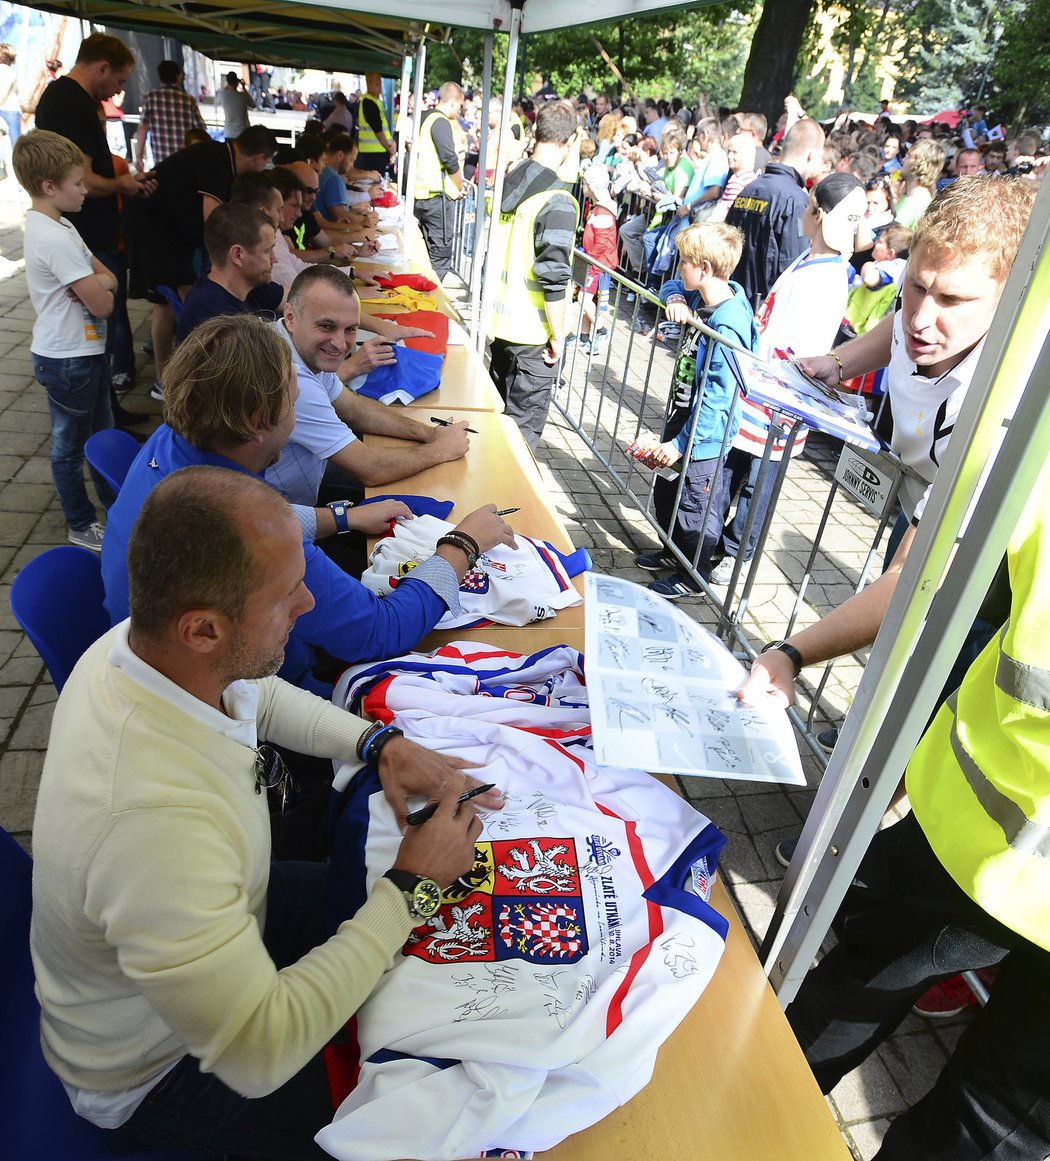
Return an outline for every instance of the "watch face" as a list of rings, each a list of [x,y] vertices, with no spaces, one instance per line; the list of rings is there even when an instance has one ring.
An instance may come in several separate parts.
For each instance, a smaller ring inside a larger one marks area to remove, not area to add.
[[[424,878],[419,881],[413,889],[411,909],[423,918],[431,918],[441,907],[442,895],[441,889],[435,881],[431,879]]]

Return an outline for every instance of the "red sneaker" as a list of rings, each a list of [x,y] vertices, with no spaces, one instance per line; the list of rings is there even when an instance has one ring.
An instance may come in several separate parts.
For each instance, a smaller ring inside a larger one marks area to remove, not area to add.
[[[913,1006],[912,1010],[917,1014],[926,1018],[936,1019],[947,1018],[957,1015],[976,1003],[976,999],[961,975],[955,975],[935,983],[923,994]]]

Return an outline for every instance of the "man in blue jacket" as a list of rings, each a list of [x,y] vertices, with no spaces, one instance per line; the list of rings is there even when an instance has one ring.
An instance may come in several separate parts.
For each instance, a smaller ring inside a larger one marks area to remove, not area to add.
[[[722,461],[740,423],[736,410],[737,382],[731,356],[719,342],[714,344],[705,376],[709,340],[698,330],[691,327],[679,354],[669,412],[660,442],[640,441],[639,457],[651,467],[664,468],[678,465],[685,478],[676,510],[679,478],[657,477],[654,486],[654,505],[658,521],[684,555],[694,559],[700,575],[708,579],[722,532]],[[683,325],[697,316],[736,345],[755,351],[759,334],[752,308],[740,285],[728,279],[740,259],[744,238],[739,230],[723,223],[701,222],[683,229],[676,238],[680,278],[667,281],[660,291],[669,321]],[[647,571],[675,570],[672,576],[653,581],[648,588],[672,600],[695,594],[699,588],[670,555],[660,550],[638,556],[636,564]]]
[[[818,173],[823,163],[824,131],[816,121],[803,117],[786,134],[780,156],[739,193],[726,217],[728,223],[739,228],[745,237],[742,255],[733,274],[753,306],[763,300],[780,274],[808,248],[809,242],[802,229],[802,219],[808,205],[807,181]]]
[[[289,348],[272,327],[250,315],[216,317],[201,324],[178,350],[165,370],[165,422],[148,440],[134,462],[109,513],[102,562],[107,609],[114,625],[128,616],[127,544],[141,505],[154,486],[167,475],[190,465],[215,465],[263,477],[264,470],[277,461],[295,423],[294,402],[297,391]],[[396,656],[414,648],[448,610],[459,612],[458,585],[473,561],[470,556],[502,543],[514,546],[513,534],[491,505],[469,514],[455,529],[458,544],[444,543],[383,599],[343,572],[308,539],[304,545],[306,583],[316,602],[313,609],[298,619],[287,643],[281,677],[327,697],[332,688],[313,673],[320,649],[346,663]],[[383,531],[391,517],[386,504],[353,506],[344,502],[309,512],[319,533],[354,530],[373,535]]]

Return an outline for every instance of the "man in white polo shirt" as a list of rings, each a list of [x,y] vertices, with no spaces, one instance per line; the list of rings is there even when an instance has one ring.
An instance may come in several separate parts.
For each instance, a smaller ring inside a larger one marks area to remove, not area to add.
[[[908,523],[890,565],[871,585],[811,626],[772,646],[757,658],[740,695],[745,701],[758,690],[767,690],[787,705],[794,702],[794,681],[803,666],[822,662],[872,645],[888,607],[954,426],[1028,219],[1034,195],[1030,186],[1015,180],[990,182],[974,178],[960,180],[937,196],[917,226],[897,308],[874,329],[830,354],[800,361],[804,371],[834,386],[850,378],[888,365],[887,387],[893,427],[891,446],[926,482],[906,481],[899,497]]]
[[[278,463],[266,471],[266,479],[295,504],[315,505],[326,471],[336,487],[376,486],[400,480],[437,464],[461,458],[469,448],[465,422],[430,428],[391,408],[354,393],[344,383],[375,368],[390,351],[379,344],[366,344],[356,356],[348,358],[354,348],[360,313],[359,300],[350,280],[337,269],[314,265],[298,275],[292,285],[277,329],[290,344],[299,387],[295,427]],[[411,441],[411,448],[370,448],[356,437],[365,434],[385,435]]]

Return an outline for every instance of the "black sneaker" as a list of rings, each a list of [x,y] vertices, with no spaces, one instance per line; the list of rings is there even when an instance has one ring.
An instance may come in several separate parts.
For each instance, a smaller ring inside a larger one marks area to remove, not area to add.
[[[698,595],[700,590],[679,573],[669,577],[651,582],[647,587],[651,591],[673,601],[688,597],[694,597]]]
[[[838,727],[834,727],[819,734],[816,739],[818,743],[825,752],[830,755],[834,750],[838,740],[839,735],[839,731]]]
[[[635,560],[635,566],[651,572],[659,572],[677,569],[677,561],[660,551],[638,555]]]
[[[790,838],[783,840],[776,845],[774,853],[778,863],[785,868],[789,866],[797,848],[800,836],[795,836]]]

